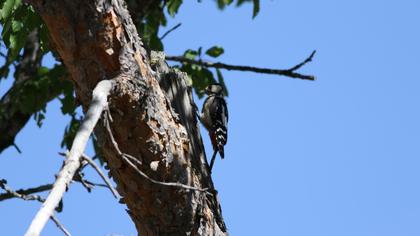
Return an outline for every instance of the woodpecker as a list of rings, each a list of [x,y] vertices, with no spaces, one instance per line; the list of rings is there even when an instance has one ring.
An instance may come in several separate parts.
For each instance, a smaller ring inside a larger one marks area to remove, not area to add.
[[[200,120],[209,133],[213,148],[213,154],[210,165],[210,173],[213,166],[217,152],[219,153],[221,158],[224,159],[224,146],[227,142],[227,134],[228,112],[227,105],[225,100],[223,96],[223,87],[219,84],[213,84],[206,87],[205,91],[208,96],[205,100],[203,106],[202,111],[200,115]]]

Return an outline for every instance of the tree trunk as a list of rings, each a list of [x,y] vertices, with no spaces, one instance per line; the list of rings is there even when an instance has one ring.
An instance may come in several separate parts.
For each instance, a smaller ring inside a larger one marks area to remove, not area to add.
[[[123,0],[98,0],[94,1],[78,0],[47,1],[29,0],[46,23],[50,33],[52,46],[60,56],[67,69],[74,84],[77,98],[85,110],[90,103],[92,91],[98,82],[104,79],[115,79],[116,85],[109,98],[109,110],[112,117],[111,131],[121,151],[135,157],[142,163],[136,167],[155,180],[163,182],[177,182],[199,188],[209,188],[209,192],[203,192],[156,184],[143,177],[123,160],[116,150],[102,121],[94,130],[110,172],[117,184],[117,188],[128,207],[128,211],[140,235],[227,235],[216,192],[213,186],[195,114],[196,110],[186,78],[186,74],[169,69],[161,54],[155,54],[151,61],[148,54],[144,48],[126,8]]]

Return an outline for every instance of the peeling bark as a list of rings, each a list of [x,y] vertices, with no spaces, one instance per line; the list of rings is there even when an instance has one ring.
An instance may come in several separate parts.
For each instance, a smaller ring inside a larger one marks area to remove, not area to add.
[[[155,57],[152,66],[123,1],[119,0],[98,0],[94,1],[76,0],[50,1],[31,0],[29,1],[47,24],[53,45],[69,72],[71,78],[75,85],[76,95],[85,110],[89,104],[93,89],[100,80],[115,78],[116,86],[109,99],[109,110],[112,117],[111,129],[114,137],[121,151],[137,158],[142,164],[137,167],[155,180],[166,182],[177,182],[199,188],[207,188],[214,189],[208,167],[196,118],[191,92],[186,83],[185,74],[169,69],[162,57]],[[164,186],[152,183],[140,176],[137,172],[121,159],[114,147],[104,126],[100,124],[94,129],[111,175],[116,180],[118,190],[123,197],[123,202],[127,204],[128,211],[140,235],[227,235],[223,220],[216,190],[211,194],[179,188]]]

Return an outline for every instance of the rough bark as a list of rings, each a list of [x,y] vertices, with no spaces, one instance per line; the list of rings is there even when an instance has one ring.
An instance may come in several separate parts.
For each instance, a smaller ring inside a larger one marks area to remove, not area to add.
[[[112,117],[111,130],[121,151],[137,158],[142,164],[137,167],[154,179],[165,182],[176,182],[200,188],[213,188],[195,115],[191,94],[183,74],[169,69],[161,57],[156,60],[152,69],[148,55],[143,46],[126,8],[123,0],[98,0],[94,1],[78,0],[49,1],[29,0],[47,24],[54,47],[67,68],[74,83],[77,97],[85,110],[90,103],[92,90],[98,82],[104,79],[115,79],[116,85],[109,98],[109,110]],[[222,217],[216,191],[211,191],[211,194],[174,187],[163,186],[153,183],[142,177],[119,156],[104,126],[100,124],[94,129],[111,174],[117,183],[117,188],[128,207],[128,211],[140,235],[226,235],[226,229]]]
[[[59,204],[62,199],[64,193],[70,184],[75,174],[81,165],[83,152],[86,148],[87,143],[95,127],[103,112],[107,107],[108,94],[113,87],[113,80],[104,80],[99,82],[93,91],[93,98],[85,117],[74,139],[70,152],[69,152],[62,168],[59,173],[51,191],[33,220],[25,235],[26,236],[39,236],[46,223],[54,214],[55,209]]]

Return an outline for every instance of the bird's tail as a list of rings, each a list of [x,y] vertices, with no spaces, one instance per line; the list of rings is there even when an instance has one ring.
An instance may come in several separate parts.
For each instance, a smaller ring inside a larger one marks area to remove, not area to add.
[[[224,157],[224,145],[226,145],[227,141],[227,131],[226,127],[222,126],[221,126],[217,128],[215,133],[216,141],[217,148],[220,155],[223,160]]]
[[[222,145],[218,145],[218,151],[220,155],[221,158],[224,159],[224,146]]]

